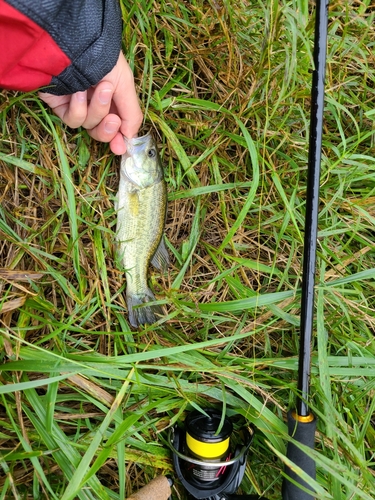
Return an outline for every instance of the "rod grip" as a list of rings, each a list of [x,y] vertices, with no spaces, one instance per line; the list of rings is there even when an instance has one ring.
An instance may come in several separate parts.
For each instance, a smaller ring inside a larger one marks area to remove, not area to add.
[[[314,416],[312,421],[308,422],[302,422],[297,419],[293,411],[288,411],[288,433],[293,439],[314,450],[315,433],[317,421]],[[287,457],[315,480],[316,476],[316,465],[314,459],[299,448],[293,443],[289,441],[287,448]],[[283,485],[282,496],[283,500],[314,500],[314,494],[306,493],[298,486],[289,481],[288,478],[284,478]],[[310,489],[309,485],[287,466],[285,466],[285,473],[296,482],[306,488]]]
[[[171,487],[172,481],[165,476],[158,476],[149,483],[142,488],[137,492],[132,494],[127,500],[167,500],[171,495]]]

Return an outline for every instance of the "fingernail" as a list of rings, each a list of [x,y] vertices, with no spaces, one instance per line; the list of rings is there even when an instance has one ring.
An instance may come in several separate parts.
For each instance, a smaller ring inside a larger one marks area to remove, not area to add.
[[[107,90],[103,90],[99,92],[99,97],[98,95],[99,101],[103,104],[107,104],[110,102],[112,95],[112,91],[108,89]]]
[[[112,122],[110,121],[105,123],[104,128],[107,133],[112,133],[117,132],[119,128],[119,124],[116,122]]]
[[[76,95],[78,101],[81,102],[85,102],[86,100],[86,91],[81,91],[83,92],[77,92]]]

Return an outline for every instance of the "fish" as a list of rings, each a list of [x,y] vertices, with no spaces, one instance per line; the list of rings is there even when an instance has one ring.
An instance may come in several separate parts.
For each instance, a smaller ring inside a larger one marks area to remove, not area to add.
[[[158,305],[148,304],[156,300],[148,285],[147,274],[150,263],[160,271],[164,271],[169,266],[169,257],[163,236],[165,225],[167,206],[167,189],[162,166],[156,144],[150,132],[145,135],[129,139],[124,137],[127,150],[121,157],[119,186],[115,206],[117,214],[116,239],[117,255],[125,271],[126,283],[126,300],[128,312],[129,322],[135,328],[142,325],[155,323],[163,314],[163,309]]]

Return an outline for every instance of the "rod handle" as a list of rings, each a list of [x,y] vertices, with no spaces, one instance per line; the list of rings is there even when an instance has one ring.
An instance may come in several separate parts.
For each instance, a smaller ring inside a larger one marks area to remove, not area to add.
[[[300,421],[294,411],[288,411],[288,434],[296,441],[314,450],[315,433],[317,421],[313,415],[311,421]],[[314,459],[299,448],[294,443],[289,442],[287,448],[287,457],[315,480],[316,476],[316,465]],[[315,497],[313,493],[307,493],[297,486],[288,480],[288,478],[284,478],[282,496],[283,500],[314,500]],[[287,466],[285,466],[285,473],[296,482],[306,488],[310,489],[309,485]]]
[[[158,476],[149,483],[143,487],[137,492],[132,494],[127,500],[167,500],[171,495],[171,490],[172,480],[164,476]]]

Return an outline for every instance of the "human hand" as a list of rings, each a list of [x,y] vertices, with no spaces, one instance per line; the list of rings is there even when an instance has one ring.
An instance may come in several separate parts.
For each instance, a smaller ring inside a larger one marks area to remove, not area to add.
[[[109,142],[112,153],[120,155],[126,152],[126,146],[122,136],[130,138],[136,136],[143,120],[143,115],[140,108],[135,88],[133,74],[123,54],[121,52],[114,68],[96,85],[85,91],[69,95],[58,96],[43,92],[39,92],[39,97],[50,106],[56,115],[71,128],[77,128],[81,126],[88,130],[89,135],[98,141]]]

